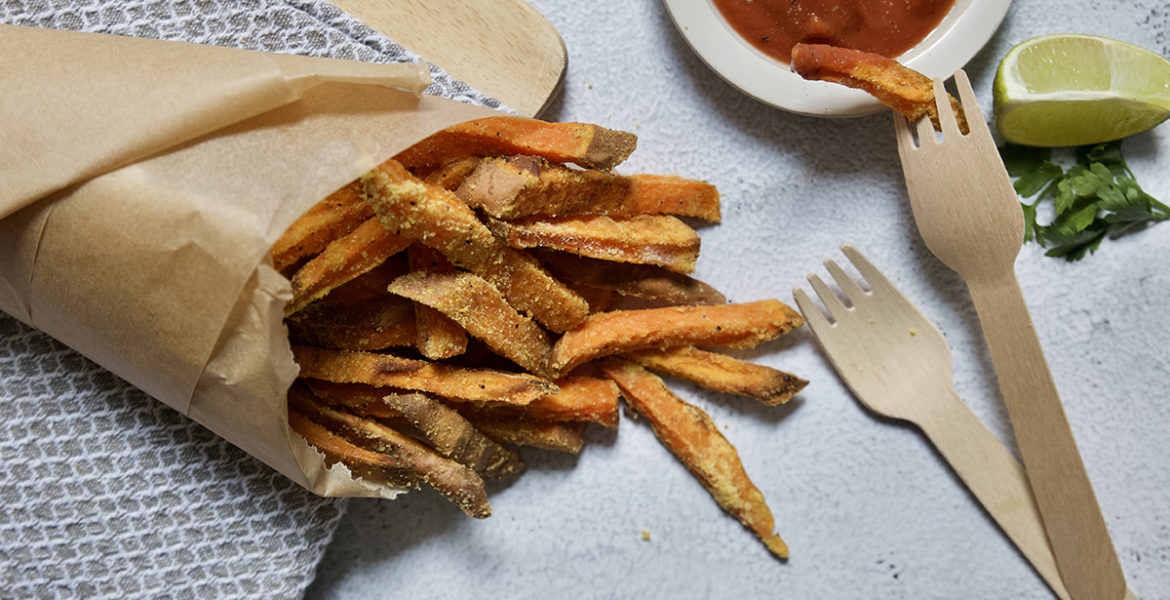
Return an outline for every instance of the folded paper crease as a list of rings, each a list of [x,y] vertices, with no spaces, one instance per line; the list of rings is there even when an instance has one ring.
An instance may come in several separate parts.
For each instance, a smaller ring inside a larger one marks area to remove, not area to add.
[[[0,142],[0,218],[12,213],[26,202],[252,116],[292,102],[313,87],[330,82],[373,84],[419,94],[431,82],[427,70],[416,64],[375,65],[342,60],[285,55],[176,42],[5,25],[0,25],[0,55],[10,67],[0,70],[0,113],[6,116]],[[92,113],[102,114],[102,119],[83,118]]]

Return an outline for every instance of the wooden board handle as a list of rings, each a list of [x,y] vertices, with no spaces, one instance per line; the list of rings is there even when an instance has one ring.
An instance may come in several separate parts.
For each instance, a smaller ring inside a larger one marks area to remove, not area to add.
[[[522,115],[532,117],[540,114],[561,86],[567,63],[567,54],[563,40],[553,26],[524,0],[341,0],[330,0],[338,7],[467,84],[499,100]]]

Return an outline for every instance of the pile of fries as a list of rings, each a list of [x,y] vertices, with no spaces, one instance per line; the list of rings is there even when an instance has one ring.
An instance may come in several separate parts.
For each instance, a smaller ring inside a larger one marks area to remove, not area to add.
[[[714,223],[720,220],[719,193],[708,183],[676,176],[616,174],[613,169],[635,149],[635,136],[593,125],[495,117],[461,124],[434,134],[326,198],[295,222],[271,249],[275,266],[291,280],[294,294],[285,314],[300,377],[289,393],[289,425],[325,455],[328,464],[343,463],[356,476],[398,487],[429,485],[476,518],[491,515],[482,478],[512,478],[524,467],[513,445],[579,452],[588,423],[617,428],[620,397],[648,420],[659,439],[696,475],[720,505],[761,538],[777,556],[788,556],[762,495],[745,473],[736,451],[702,410],[674,395],[655,372],[689,380],[713,390],[753,397],[768,405],[784,403],[808,383],[798,377],[702,347],[748,348],[779,336],[804,323],[801,315],[775,299],[732,305],[717,290],[691,277],[699,249],[699,236],[681,217]]]

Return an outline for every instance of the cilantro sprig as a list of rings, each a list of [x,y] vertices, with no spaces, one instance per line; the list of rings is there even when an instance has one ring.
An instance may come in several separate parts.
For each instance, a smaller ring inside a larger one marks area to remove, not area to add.
[[[1013,185],[1021,198],[1035,198],[1030,202],[1022,202],[1026,225],[1025,241],[1033,240],[1047,249],[1046,255],[1073,261],[1095,252],[1106,237],[1113,238],[1155,222],[1170,219],[1170,208],[1143,191],[1136,181],[1121,152],[1121,141],[1074,148],[1075,164],[1066,169],[1052,160],[1051,149],[1007,144],[999,149],[1008,172],[1015,180]],[[1042,224],[1038,218],[1038,205],[1051,200],[1053,211],[1051,221]]]

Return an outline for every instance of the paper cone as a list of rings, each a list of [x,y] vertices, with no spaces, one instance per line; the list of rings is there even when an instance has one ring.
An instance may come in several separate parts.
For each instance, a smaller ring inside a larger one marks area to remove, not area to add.
[[[7,61],[0,75],[0,239],[0,309],[49,334],[163,402],[189,416],[302,485],[321,495],[377,495],[386,488],[350,479],[345,471],[326,470],[320,455],[287,429],[285,393],[297,374],[282,321],[283,305],[292,296],[288,281],[272,269],[269,247],[292,221],[320,199],[427,135],[455,123],[497,112],[420,94],[429,81],[425,68],[413,65],[375,65],[101,35],[0,26],[0,53]]]

